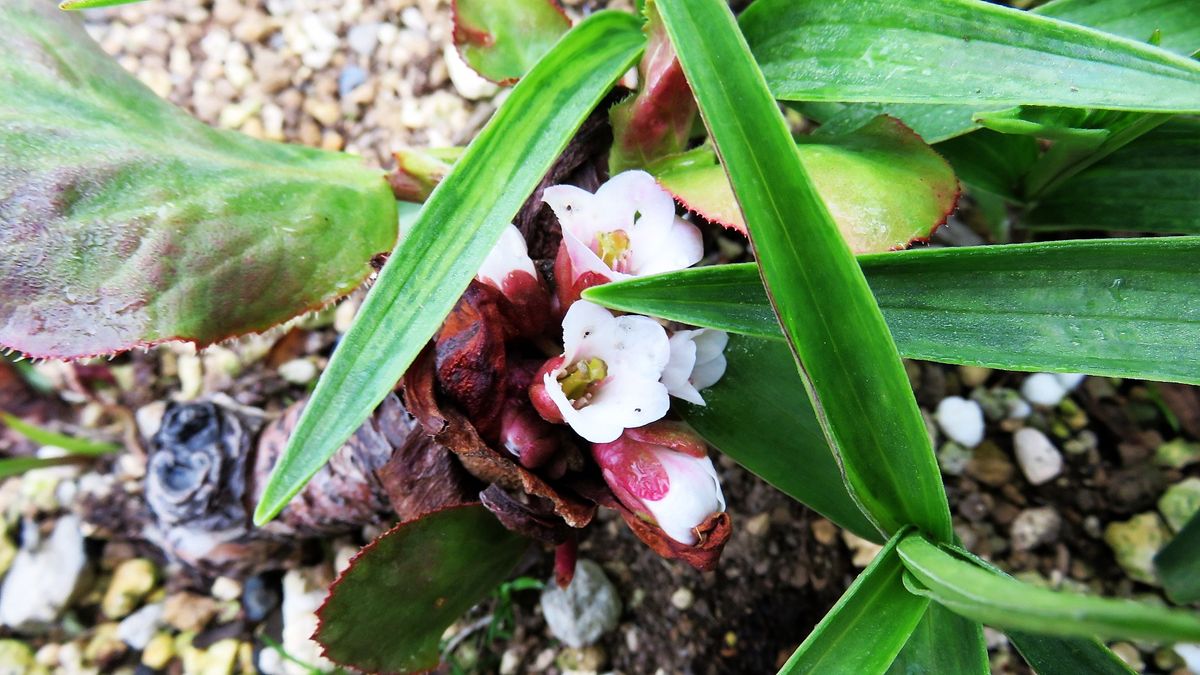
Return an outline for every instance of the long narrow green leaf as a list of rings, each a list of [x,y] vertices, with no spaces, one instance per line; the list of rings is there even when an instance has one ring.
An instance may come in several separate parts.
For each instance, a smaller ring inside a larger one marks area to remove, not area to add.
[[[112,443],[100,442],[68,436],[42,428],[26,422],[15,416],[4,412],[0,412],[0,423],[9,427],[32,441],[41,445],[57,447],[76,455],[94,456],[121,451],[121,446]]]
[[[870,518],[889,534],[911,524],[944,541],[953,536],[944,490],[925,428],[897,352],[860,269],[804,169],[788,129],[726,4],[720,0],[660,0],[659,9],[733,188],[759,258],[760,269],[805,378],[806,387],[831,445],[836,450],[848,482]]]
[[[1200,8],[1191,0],[1053,0],[1034,9],[1034,13],[1075,23],[1141,42],[1148,42],[1157,31],[1160,35],[1159,47],[1183,55],[1189,55],[1200,46]]]
[[[885,673],[920,621],[929,604],[928,600],[907,592],[902,581],[904,570],[895,548],[903,531],[893,537],[859,576],[779,671],[781,675],[818,673],[865,675]]]
[[[967,104],[998,107],[1024,104],[1160,112],[1200,112],[1200,64],[1168,51],[1054,19],[974,0],[758,0],[741,15],[741,26],[776,97],[789,100]],[[998,76],[996,64],[1004,64],[1003,76]]]
[[[84,456],[61,456],[59,457],[27,457],[5,458],[0,459],[0,479],[23,474],[31,470],[71,464],[79,464]]]
[[[989,675],[990,667],[981,624],[957,615],[935,603],[930,603],[921,620],[888,670],[888,675]]]
[[[1008,630],[1007,635],[1017,650],[1038,675],[1077,675],[1082,672],[1091,675],[1133,675],[1134,671],[1114,653],[1095,638],[1062,637]]]
[[[1070,372],[1200,384],[1200,268],[1200,236],[1051,242],[1015,245],[914,250],[858,257],[903,356],[955,364],[988,366],[1008,370]],[[782,338],[753,265],[725,265],[643,278],[589,289],[584,297],[606,306],[759,337]]]
[[[1130,143],[1093,166],[1064,182],[1041,200],[1029,213],[1025,224],[1033,229],[1062,230],[1089,229],[1200,234],[1200,121],[1184,118],[1173,120]]]
[[[1094,597],[1036,587],[991,572],[951,554],[916,533],[902,539],[896,547],[907,569],[905,584],[913,592],[922,594],[961,615],[998,628],[1052,635],[1196,642],[1200,639],[1200,617],[1188,611],[1168,609],[1132,601]]]
[[[352,328],[342,339],[274,470],[254,517],[259,525],[275,516],[384,398],[442,322],[501,233],[592,109],[636,59],[645,43],[636,17],[618,12],[598,12],[574,28],[520,81],[504,104],[425,203],[416,223],[387,263],[367,297]]]
[[[1170,598],[1177,603],[1191,603],[1200,601],[1200,513],[1196,513],[1166,546],[1156,554],[1154,561],[1165,590]]]
[[[704,391],[705,406],[686,405],[682,410],[684,418],[713,446],[780,490],[861,537],[881,543],[886,539],[866,518],[850,493],[806,394],[791,352],[782,341],[758,339],[734,335],[725,351],[728,364],[726,373],[718,383]]]

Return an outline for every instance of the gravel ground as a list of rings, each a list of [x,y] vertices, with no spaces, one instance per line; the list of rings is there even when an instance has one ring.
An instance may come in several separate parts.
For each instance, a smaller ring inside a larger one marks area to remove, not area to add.
[[[1193,390],[1089,378],[1082,381],[910,363],[909,373],[935,438],[958,533],[968,547],[1029,580],[1047,585],[1162,600],[1147,559],[1200,499],[1200,402]],[[463,145],[486,120],[505,93],[465,72],[451,55],[448,3],[427,1],[217,0],[156,0],[85,14],[93,37],[149,87],[209,123],[260,137],[359,153],[370,163],[390,166],[390,153],[402,147]],[[849,536],[724,459],[718,464],[737,530],[718,571],[703,574],[660,560],[641,545],[608,513],[582,543],[582,555],[600,562],[621,603],[616,622],[595,645],[575,648],[562,643],[564,626],[549,628],[537,591],[514,591],[511,603],[493,598],[451,629],[454,663],[476,672],[768,673],[780,665],[873,554],[873,546]],[[134,491],[145,471],[145,456],[132,452],[99,472],[53,469],[0,483],[0,504],[6,530],[0,538],[0,566],[10,578],[42,578],[52,568],[58,581],[25,604],[57,607],[48,626],[2,630],[0,672],[133,672],[135,668],[183,672],[308,672],[263,645],[262,634],[280,641],[296,659],[327,669],[307,636],[333,569],[361,543],[353,538],[327,542],[287,574],[197,579],[166,567],[151,552],[107,537],[66,515],[99,485]],[[145,442],[162,416],[162,402],[222,394],[271,414],[304,395],[351,314],[352,303],[325,321],[291,334],[301,338],[266,358],[274,337],[213,348],[200,355],[176,346],[122,357],[111,366],[117,391],[91,399],[78,394],[82,370],[51,363],[38,368],[61,388],[71,408],[47,416],[104,433],[131,426],[98,401],[130,411]],[[1187,673],[1178,654],[1155,645],[1120,643],[1113,647],[1141,672]],[[999,633],[987,633],[996,672],[1024,672]],[[536,580],[549,577],[549,558],[529,559],[519,574]],[[13,581],[0,598],[0,619],[22,598]],[[493,632],[479,630],[479,618],[504,616],[513,615]],[[596,4],[575,2],[568,9],[577,15]]]

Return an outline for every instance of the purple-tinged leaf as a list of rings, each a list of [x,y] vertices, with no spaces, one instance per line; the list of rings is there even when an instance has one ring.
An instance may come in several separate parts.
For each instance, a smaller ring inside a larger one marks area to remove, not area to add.
[[[342,665],[370,672],[414,672],[432,669],[438,665],[440,636],[449,625],[505,579],[529,545],[529,541],[506,530],[483,506],[473,504],[444,509],[393,527],[358,553],[332,586],[329,595],[318,613],[320,624],[313,638],[323,645],[326,657]]]
[[[393,247],[397,230],[396,204],[382,172],[366,168],[358,159],[303,147],[270,143],[207,127],[157,97],[102,52],[75,17],[37,0],[6,0],[0,4],[0,23],[6,30],[0,52],[0,344],[37,357],[71,358],[115,352],[175,339],[204,344],[271,327],[301,313],[324,306],[356,288],[370,274],[372,257]]]
[[[485,78],[502,85],[514,84],[572,27],[569,19],[555,0],[453,0],[454,42],[467,64]]]
[[[653,1],[646,4],[647,23],[644,28],[649,42],[638,68],[639,78],[639,92],[610,108],[610,118],[614,139],[609,161],[609,172],[614,175],[626,169],[643,168],[656,160],[685,150],[698,113],[698,108]]]
[[[903,248],[914,241],[925,240],[955,210],[960,190],[951,166],[910,129],[894,118],[881,116],[854,132],[838,136],[803,137],[797,147],[804,167],[853,253],[873,253]],[[690,210],[745,234],[746,226],[725,173],[710,150],[701,149],[650,168],[662,185]]]

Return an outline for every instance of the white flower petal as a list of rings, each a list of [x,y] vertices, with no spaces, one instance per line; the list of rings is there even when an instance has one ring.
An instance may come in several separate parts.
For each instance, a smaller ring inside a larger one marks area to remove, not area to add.
[[[612,215],[613,229],[625,229],[633,239],[636,231],[650,243],[670,230],[675,214],[675,203],[670,194],[665,191],[648,172],[632,169],[613,176],[597,190],[595,197]]]
[[[685,269],[699,262],[703,256],[703,240],[699,229],[692,224],[676,217],[666,236],[651,245],[633,241],[631,245],[631,261],[630,270],[634,275],[641,276]]]
[[[669,481],[669,488],[663,499],[657,501],[643,500],[644,505],[667,535],[676,540],[687,545],[695,545],[698,540],[693,530],[711,515],[725,510],[725,500],[711,459],[695,457],[663,448],[654,450],[654,454],[666,470]]]
[[[594,415],[602,415],[619,423],[622,429],[640,427],[663,418],[669,410],[670,402],[666,387],[656,378],[652,380],[625,372],[610,375],[597,390],[590,402],[579,411]],[[616,439],[619,433],[606,441],[584,437],[593,442],[609,442]]]
[[[670,337],[670,356],[668,364],[663,370],[662,381],[667,388],[670,395],[674,396],[698,405],[704,405],[703,398],[690,381],[697,357],[697,345],[694,336],[701,331],[690,330],[677,332]]]
[[[716,357],[702,363],[698,363],[693,369],[691,379],[692,385],[698,390],[702,390],[712,386],[723,377],[727,367],[726,357],[722,354]]]
[[[543,381],[548,395],[563,416],[563,420],[580,436],[593,443],[604,443],[616,440],[625,429],[620,422],[609,415],[597,414],[586,406],[581,410],[576,410],[563,391],[561,385],[556,378],[560,370],[545,374]]]
[[[492,286],[498,290],[502,290],[503,281],[512,271],[524,271],[537,278],[537,271],[529,256],[526,241],[516,226],[510,224],[502,233],[497,243],[489,253],[476,276],[479,280]]]
[[[595,195],[580,188],[569,185],[554,185],[546,188],[543,192],[543,202],[550,205],[563,229],[570,231],[581,241],[590,246],[597,233],[617,229],[606,226],[614,220],[597,200]]]

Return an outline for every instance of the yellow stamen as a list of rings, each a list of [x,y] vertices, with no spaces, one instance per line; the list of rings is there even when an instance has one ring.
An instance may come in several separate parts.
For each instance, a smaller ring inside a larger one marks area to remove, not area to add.
[[[608,267],[615,270],[620,262],[628,252],[630,245],[630,238],[624,230],[616,230],[611,232],[602,232],[597,235],[598,255]]]
[[[557,378],[564,393],[568,399],[574,402],[588,395],[595,384],[603,380],[607,375],[607,367],[604,361],[598,358],[593,358],[577,363],[565,373]]]

